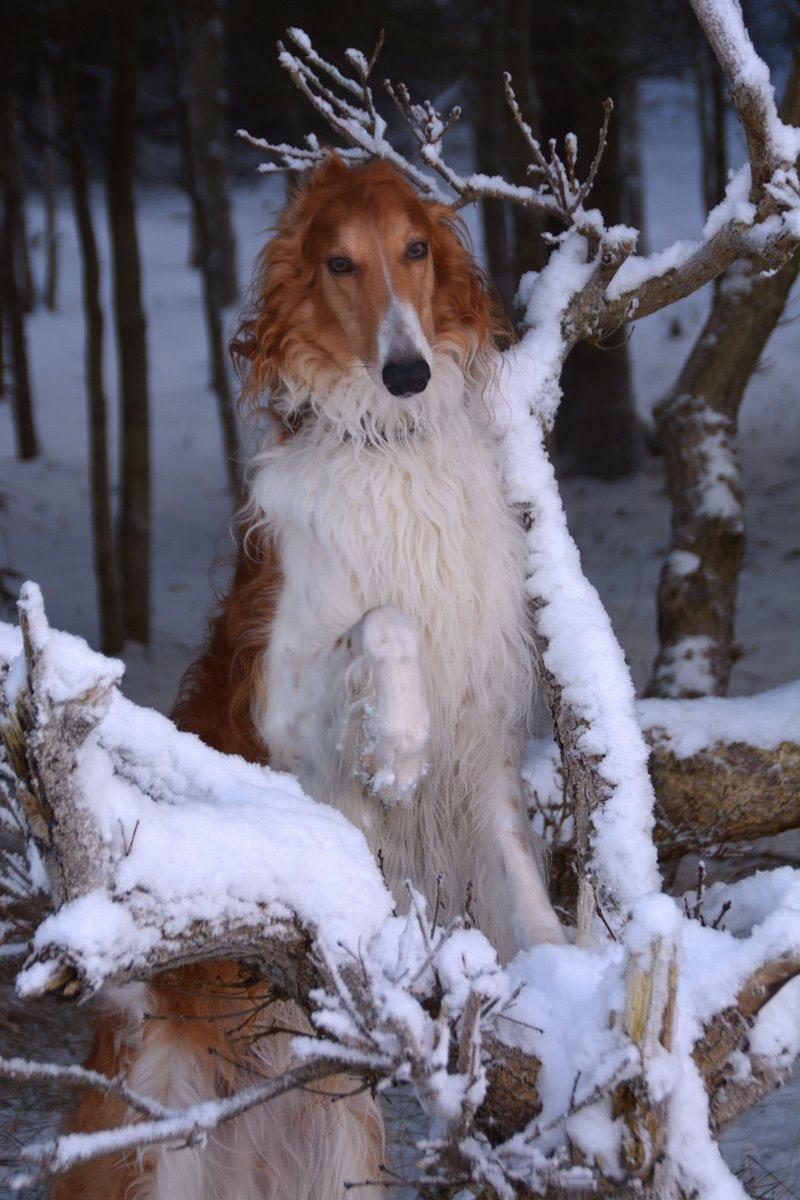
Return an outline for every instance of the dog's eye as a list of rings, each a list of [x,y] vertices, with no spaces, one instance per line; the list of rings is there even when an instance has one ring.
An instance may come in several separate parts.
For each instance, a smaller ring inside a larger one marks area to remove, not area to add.
[[[337,275],[341,275],[353,272],[354,268],[354,264],[352,260],[345,256],[333,256],[328,262],[329,271],[333,274]]]
[[[409,244],[406,251],[406,258],[413,260],[417,260],[426,258],[428,253],[428,245],[426,241],[419,240]]]

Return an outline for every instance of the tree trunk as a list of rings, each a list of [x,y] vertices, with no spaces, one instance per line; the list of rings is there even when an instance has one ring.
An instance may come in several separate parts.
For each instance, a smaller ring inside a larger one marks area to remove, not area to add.
[[[632,170],[639,163],[635,145],[636,123],[624,119],[630,103],[636,103],[630,45],[636,22],[635,4],[615,4],[608,0],[585,0],[579,11],[567,12],[575,60],[567,64],[560,49],[565,36],[555,16],[562,10],[537,15],[537,21],[557,21],[548,31],[548,44],[553,43],[553,57],[539,84],[544,106],[543,125],[561,138],[569,131],[578,135],[580,161],[585,170],[595,151],[604,98],[611,96],[617,106],[601,168],[586,207],[600,208],[608,225],[629,222],[635,210],[641,219],[640,184],[631,189]],[[575,347],[567,361],[562,381],[563,397],[555,426],[554,447],[566,471],[608,480],[626,477],[637,471],[643,452],[643,436],[636,409],[629,349],[624,335],[617,335],[603,349],[584,342]],[[570,87],[564,88],[564,73],[569,72]]]
[[[4,306],[9,330],[14,382],[14,417],[18,458],[32,459],[38,455],[38,440],[35,426],[29,375],[25,323],[24,283],[18,279],[21,261],[16,249],[16,244],[21,222],[22,197],[18,187],[18,177],[14,167],[15,118],[10,76],[12,58],[8,44],[0,60],[0,169],[2,173],[3,205]]]
[[[44,240],[45,260],[45,274],[43,290],[44,301],[49,311],[55,311],[57,306],[58,258],[57,205],[57,192],[55,151],[50,141],[44,144],[42,159],[43,191],[45,222]],[[48,139],[54,139],[56,132],[56,118],[52,79],[49,64],[43,63],[40,82],[43,126]]]
[[[20,302],[25,313],[29,313],[33,310],[35,302],[35,290],[32,273],[25,204],[24,167],[17,109],[13,92],[9,93],[10,119],[8,130],[7,168],[13,180],[13,186],[18,201],[12,213],[15,263],[15,275]]]
[[[107,170],[107,187],[114,281],[115,321],[118,352],[120,404],[120,465],[121,487],[119,527],[120,572],[124,635],[145,644],[149,641],[150,572],[150,477],[149,410],[146,321],[141,298],[140,265],[133,180],[135,156],[135,128],[138,79],[137,6],[133,3],[115,9],[113,30],[112,77]]]
[[[122,649],[123,635],[119,588],[113,544],[107,433],[107,405],[103,382],[103,315],[100,298],[100,273],[96,242],[91,213],[87,167],[77,125],[74,71],[71,61],[65,60],[60,63],[60,94],[66,149],[70,169],[74,210],[82,258],[83,297],[86,324],[85,367],[89,414],[89,466],[94,558],[102,648],[105,653],[116,654]]]
[[[501,140],[497,131],[506,125],[505,104],[500,84],[502,67],[502,45],[504,34],[504,11],[480,10],[478,14],[479,52],[474,57],[474,88],[476,119],[473,128],[476,160],[487,174],[499,173],[504,165],[501,161]],[[517,279],[514,274],[512,260],[513,254],[507,207],[502,201],[484,198],[481,203],[481,217],[487,266],[490,277],[507,312],[511,314]]]
[[[223,335],[222,306],[218,290],[218,278],[214,266],[214,255],[211,236],[211,210],[203,179],[198,170],[195,151],[197,143],[187,85],[186,66],[186,31],[180,8],[174,3],[170,9],[173,44],[177,71],[177,101],[184,161],[186,185],[191,204],[194,227],[197,236],[203,289],[203,303],[213,387],[217,398],[227,476],[233,499],[238,499],[240,487],[238,464],[239,452],[237,427]]]
[[[226,0],[187,0],[186,52],[187,100],[190,109],[196,170],[199,183],[207,198],[209,221],[208,234],[219,303],[225,308],[238,300],[237,253],[227,182],[227,153],[228,135],[225,118],[225,76]],[[195,219],[193,226],[192,265],[202,269],[201,235]]]
[[[776,273],[760,275],[758,263],[748,259],[731,268],[715,292],[710,314],[676,382],[655,411],[659,437],[664,450],[672,510],[671,549],[662,568],[658,592],[658,625],[660,646],[648,688],[648,695],[677,698],[726,693],[736,652],[734,640],[736,598],[745,545],[743,490],[736,448],[738,414],[748,382],[781,315],[800,267],[800,255],[796,252]],[[783,103],[783,118],[793,124],[800,118],[800,58],[796,58]]]
[[[725,120],[725,92],[723,75],[706,40],[701,38],[701,43],[698,47],[695,62],[698,110],[701,144],[701,181],[704,210],[708,212],[722,200],[727,184],[727,150]]]
[[[473,127],[476,160],[488,175],[505,173],[516,179],[525,180],[528,160],[525,144],[509,115],[502,88],[503,71],[511,72],[516,94],[527,121],[536,132],[539,126],[539,101],[531,71],[531,0],[503,0],[490,9],[479,9],[476,16],[479,32],[479,52],[474,55],[474,106],[476,117]],[[502,201],[484,198],[481,202],[481,215],[488,271],[508,314],[513,316],[514,298],[520,278],[537,260],[542,222],[537,213],[522,207],[509,208]]]

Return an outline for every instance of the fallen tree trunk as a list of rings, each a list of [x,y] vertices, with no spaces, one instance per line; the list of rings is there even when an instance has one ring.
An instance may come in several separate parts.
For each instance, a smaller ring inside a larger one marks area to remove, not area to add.
[[[751,841],[800,827],[800,681],[754,696],[730,698],[711,697],[693,700],[643,700],[637,704],[637,717],[650,750],[648,766],[656,797],[654,837],[662,862],[691,851],[708,852],[723,850],[727,844]],[[572,839],[571,814],[564,807],[564,780],[560,753],[555,743],[546,739],[531,745],[526,772],[533,818],[555,847],[556,860]],[[556,875],[561,875],[562,864],[555,862]]]
[[[689,701],[644,701],[638,707],[651,751],[649,767],[657,798],[655,837],[662,859],[685,853],[687,849],[708,851],[726,844],[753,840],[800,827],[800,684],[792,684],[754,697]]]

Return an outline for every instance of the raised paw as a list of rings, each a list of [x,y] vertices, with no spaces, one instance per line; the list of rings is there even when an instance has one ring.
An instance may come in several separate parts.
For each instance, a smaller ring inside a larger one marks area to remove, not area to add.
[[[420,659],[420,638],[412,622],[400,610],[387,606],[371,610],[362,620],[362,648],[375,683],[375,703],[368,716],[366,743],[361,758],[362,780],[386,807],[409,807],[426,770],[425,756],[430,730],[430,719]]]

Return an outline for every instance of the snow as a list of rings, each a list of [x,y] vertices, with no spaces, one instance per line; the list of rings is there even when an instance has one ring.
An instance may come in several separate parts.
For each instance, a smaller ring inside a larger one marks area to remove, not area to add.
[[[749,200],[751,177],[749,165],[744,165],[735,172],[728,184],[723,200],[709,213],[703,229],[704,238],[709,241],[729,222],[734,221],[745,226],[752,226],[756,216],[756,208]]]
[[[725,521],[734,531],[742,529],[744,519],[741,499],[738,493],[738,478],[734,434],[730,420],[722,413],[704,410],[702,414],[703,434],[698,444],[698,452],[703,464],[699,467],[697,485],[702,493],[698,510],[700,515]]]
[[[536,625],[546,643],[542,663],[560,684],[565,702],[585,724],[578,737],[583,750],[598,760],[597,769],[608,791],[601,809],[593,814],[592,863],[606,903],[623,914],[636,899],[660,888],[655,848],[651,839],[653,792],[647,768],[648,751],[636,721],[632,678],[596,591],[581,572],[579,553],[569,533],[551,462],[545,451],[542,426],[530,410],[539,381],[523,374],[520,364],[528,342],[541,343],[543,323],[522,338],[522,353],[515,356],[510,377],[500,384],[510,412],[503,411],[497,424],[503,437],[505,486],[510,504],[529,507],[532,523],[528,536],[527,588],[532,600],[541,605]],[[552,257],[547,268],[559,280],[553,261],[583,239],[573,234]],[[575,284],[576,260],[568,256],[564,292]],[[578,254],[577,273],[586,269]]]
[[[622,265],[607,288],[605,294],[609,300],[618,299],[627,292],[639,288],[648,280],[664,274],[668,271],[677,269],[684,265],[700,247],[701,243],[679,240],[662,250],[646,256],[631,255]]]
[[[686,693],[708,693],[714,689],[714,675],[712,667],[712,658],[715,648],[715,641],[709,635],[687,635],[664,649],[658,672],[661,687],[676,697]]]
[[[54,705],[110,689],[109,698],[95,701],[98,723],[78,752],[74,775],[74,793],[91,807],[109,856],[104,887],[65,904],[41,923],[32,944],[36,953],[54,945],[68,948],[94,988],[130,961],[143,963],[159,941],[175,939],[199,920],[215,931],[242,924],[265,930],[297,918],[307,929],[322,930],[333,946],[351,951],[388,917],[394,906],[362,834],[335,809],[307,798],[293,777],[213,751],[193,735],[179,732],[165,717],[127,701],[113,686],[123,666],[90,650],[81,639],[48,629],[36,587],[28,583],[22,590],[22,607],[31,615],[42,685]],[[16,982],[21,995],[30,994],[42,982],[40,965],[22,971]],[[9,647],[13,640],[3,631],[2,642]]]
[[[687,701],[648,699],[639,702],[636,709],[643,729],[656,731],[677,758],[687,758],[718,743],[741,742],[764,749],[772,749],[784,742],[800,742],[800,682],[793,682],[751,697],[728,698],[708,697]]]
[[[755,1055],[773,1059],[789,1069],[800,1053],[800,975],[782,988],[761,1010],[749,1034],[750,1051]]]
[[[73,697],[88,697],[96,690],[103,690],[120,681],[124,671],[124,664],[119,660],[106,657],[90,649],[82,638],[60,631],[50,631],[44,616],[42,594],[38,584],[28,581],[21,586],[19,594],[19,608],[28,618],[30,642],[37,652],[50,651],[42,654],[38,667],[38,678],[43,691],[55,706]],[[10,662],[9,669],[12,679],[18,678],[23,663]],[[10,646],[13,640],[8,631],[4,637],[5,644]]]

